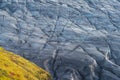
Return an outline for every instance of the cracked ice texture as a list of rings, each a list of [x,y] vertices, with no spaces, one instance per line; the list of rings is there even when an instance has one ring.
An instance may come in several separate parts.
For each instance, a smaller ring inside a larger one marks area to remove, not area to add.
[[[49,71],[52,75],[55,80],[120,80],[120,0],[0,0],[0,45],[7,49],[16,53],[26,58]]]

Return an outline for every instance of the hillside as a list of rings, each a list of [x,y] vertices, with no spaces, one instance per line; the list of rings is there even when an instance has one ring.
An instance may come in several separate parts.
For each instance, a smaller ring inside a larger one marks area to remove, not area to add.
[[[0,80],[51,80],[51,78],[49,74],[45,71],[34,64],[32,63],[27,60],[26,60],[19,56],[14,54],[11,52],[7,51],[4,49],[0,47]]]

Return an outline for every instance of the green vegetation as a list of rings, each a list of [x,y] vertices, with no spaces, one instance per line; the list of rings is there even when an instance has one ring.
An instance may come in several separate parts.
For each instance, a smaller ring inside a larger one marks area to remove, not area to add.
[[[16,55],[11,52],[7,51],[1,47],[0,48],[0,80],[51,80],[51,77],[48,72],[45,71],[34,64],[17,55]]]

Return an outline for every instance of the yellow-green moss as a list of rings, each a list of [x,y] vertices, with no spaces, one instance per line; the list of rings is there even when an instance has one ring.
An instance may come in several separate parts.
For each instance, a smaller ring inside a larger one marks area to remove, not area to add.
[[[16,55],[11,52],[5,50],[4,48],[0,47],[0,80],[51,80],[51,77],[48,72],[45,71],[34,64],[17,55]]]

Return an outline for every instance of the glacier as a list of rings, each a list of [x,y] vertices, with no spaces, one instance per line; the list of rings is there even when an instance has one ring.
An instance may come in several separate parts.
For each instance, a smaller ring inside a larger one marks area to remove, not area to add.
[[[0,0],[0,45],[6,49],[24,57],[25,58],[35,63],[50,72],[54,80],[120,80],[120,23],[120,0]]]

